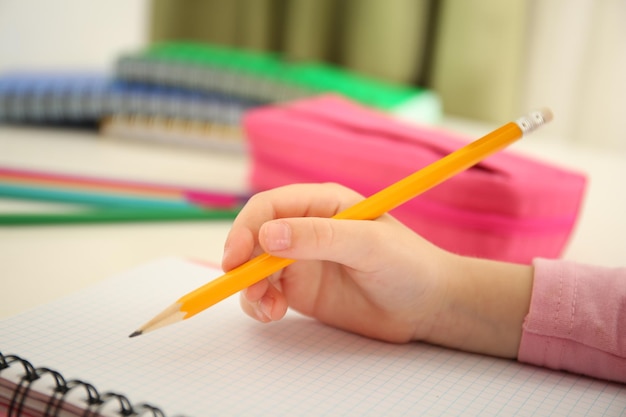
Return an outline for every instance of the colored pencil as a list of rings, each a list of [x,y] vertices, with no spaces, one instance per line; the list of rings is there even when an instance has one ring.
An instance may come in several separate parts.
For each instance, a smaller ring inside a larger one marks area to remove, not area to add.
[[[74,191],[70,189],[29,186],[14,184],[0,183],[0,197],[6,197],[18,199],[58,202],[80,204],[93,206],[106,207],[154,209],[175,209],[197,207],[186,200],[148,198],[139,196],[119,194],[90,192],[88,191]]]
[[[0,214],[0,226],[24,226],[82,224],[90,223],[135,222],[174,221],[230,220],[235,219],[238,209],[201,209],[102,209],[62,213],[38,213]]]
[[[111,192],[122,194],[139,194],[151,197],[178,199],[186,200],[198,205],[226,208],[239,206],[247,197],[234,193],[215,191],[169,184],[161,184],[146,182],[59,173],[4,167],[0,167],[0,183],[7,182],[30,184],[37,184],[43,187],[59,187],[74,188],[78,190],[85,190]]]

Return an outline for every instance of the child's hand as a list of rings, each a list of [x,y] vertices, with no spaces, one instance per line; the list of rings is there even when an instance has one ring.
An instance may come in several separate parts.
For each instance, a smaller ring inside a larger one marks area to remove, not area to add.
[[[250,315],[262,321],[279,320],[289,307],[331,325],[375,338],[396,342],[405,342],[426,337],[439,308],[445,287],[445,275],[438,270],[447,264],[446,259],[447,254],[430,244],[388,215],[372,221],[334,220],[328,218],[363,199],[359,194],[335,184],[286,186],[259,194],[251,199],[237,218],[226,242],[223,266],[227,271],[264,251],[276,256],[300,260],[271,277],[248,288],[242,296],[243,309]]]
[[[237,217],[227,239],[222,266],[227,271],[264,252],[280,257],[299,260],[270,277],[255,284],[242,293],[241,302],[245,313],[263,322],[281,319],[289,307],[330,325],[370,337],[392,342],[422,340],[468,350],[512,356],[518,352],[515,340],[491,350],[489,336],[502,337],[502,326],[511,326],[504,311],[520,304],[505,297],[521,288],[530,292],[530,270],[528,282],[501,276],[522,267],[470,259],[451,254],[429,243],[389,215],[384,215],[373,221],[337,220],[329,218],[364,198],[358,194],[337,184],[309,184],[288,186],[261,193],[252,198]],[[513,329],[513,339],[521,333],[521,323],[528,307],[528,299],[521,299],[521,306],[527,309],[521,313],[515,310],[512,318],[518,327]],[[494,284],[494,280],[504,282],[503,289]],[[506,282],[516,282],[513,289]]]

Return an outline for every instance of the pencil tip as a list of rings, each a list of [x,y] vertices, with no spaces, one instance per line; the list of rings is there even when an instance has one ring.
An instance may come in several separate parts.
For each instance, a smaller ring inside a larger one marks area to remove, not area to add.
[[[184,320],[187,313],[180,310],[180,303],[176,303],[171,305],[145,324],[129,335],[130,338],[138,336],[147,333],[164,326]]]

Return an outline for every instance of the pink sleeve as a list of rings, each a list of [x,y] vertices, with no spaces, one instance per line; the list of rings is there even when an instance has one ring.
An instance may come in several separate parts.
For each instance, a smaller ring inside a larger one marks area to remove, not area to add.
[[[541,259],[537,259],[533,262],[535,270],[530,311],[525,319],[518,356],[519,361],[550,368],[588,375],[593,377],[622,382],[626,382],[626,268],[606,268],[579,264],[571,262]]]

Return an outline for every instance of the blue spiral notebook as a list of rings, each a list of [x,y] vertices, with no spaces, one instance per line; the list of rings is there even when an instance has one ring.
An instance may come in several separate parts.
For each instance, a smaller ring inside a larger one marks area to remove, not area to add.
[[[124,116],[158,117],[192,121],[207,122],[229,125],[238,125],[243,113],[250,107],[259,106],[259,102],[210,91],[197,91],[166,86],[127,82],[113,78],[105,74],[68,71],[56,73],[36,72],[17,72],[0,75],[0,122],[27,123],[96,123],[107,117]]]
[[[0,370],[0,415],[11,410],[14,415],[42,415],[47,405],[54,411],[64,410],[66,416],[79,416],[90,410],[99,415],[116,416],[144,412],[140,415],[169,416],[331,416],[622,416],[626,414],[626,386],[526,365],[513,361],[466,353],[418,343],[398,345],[380,342],[334,329],[292,312],[282,321],[264,325],[249,318],[240,311],[237,297],[231,297],[190,320],[138,338],[128,339],[128,333],[171,302],[172,294],[183,294],[219,275],[218,269],[181,259],[171,258],[155,261],[120,274],[70,296],[0,321],[0,361],[8,365]],[[49,370],[55,370],[64,379],[55,381]]]

